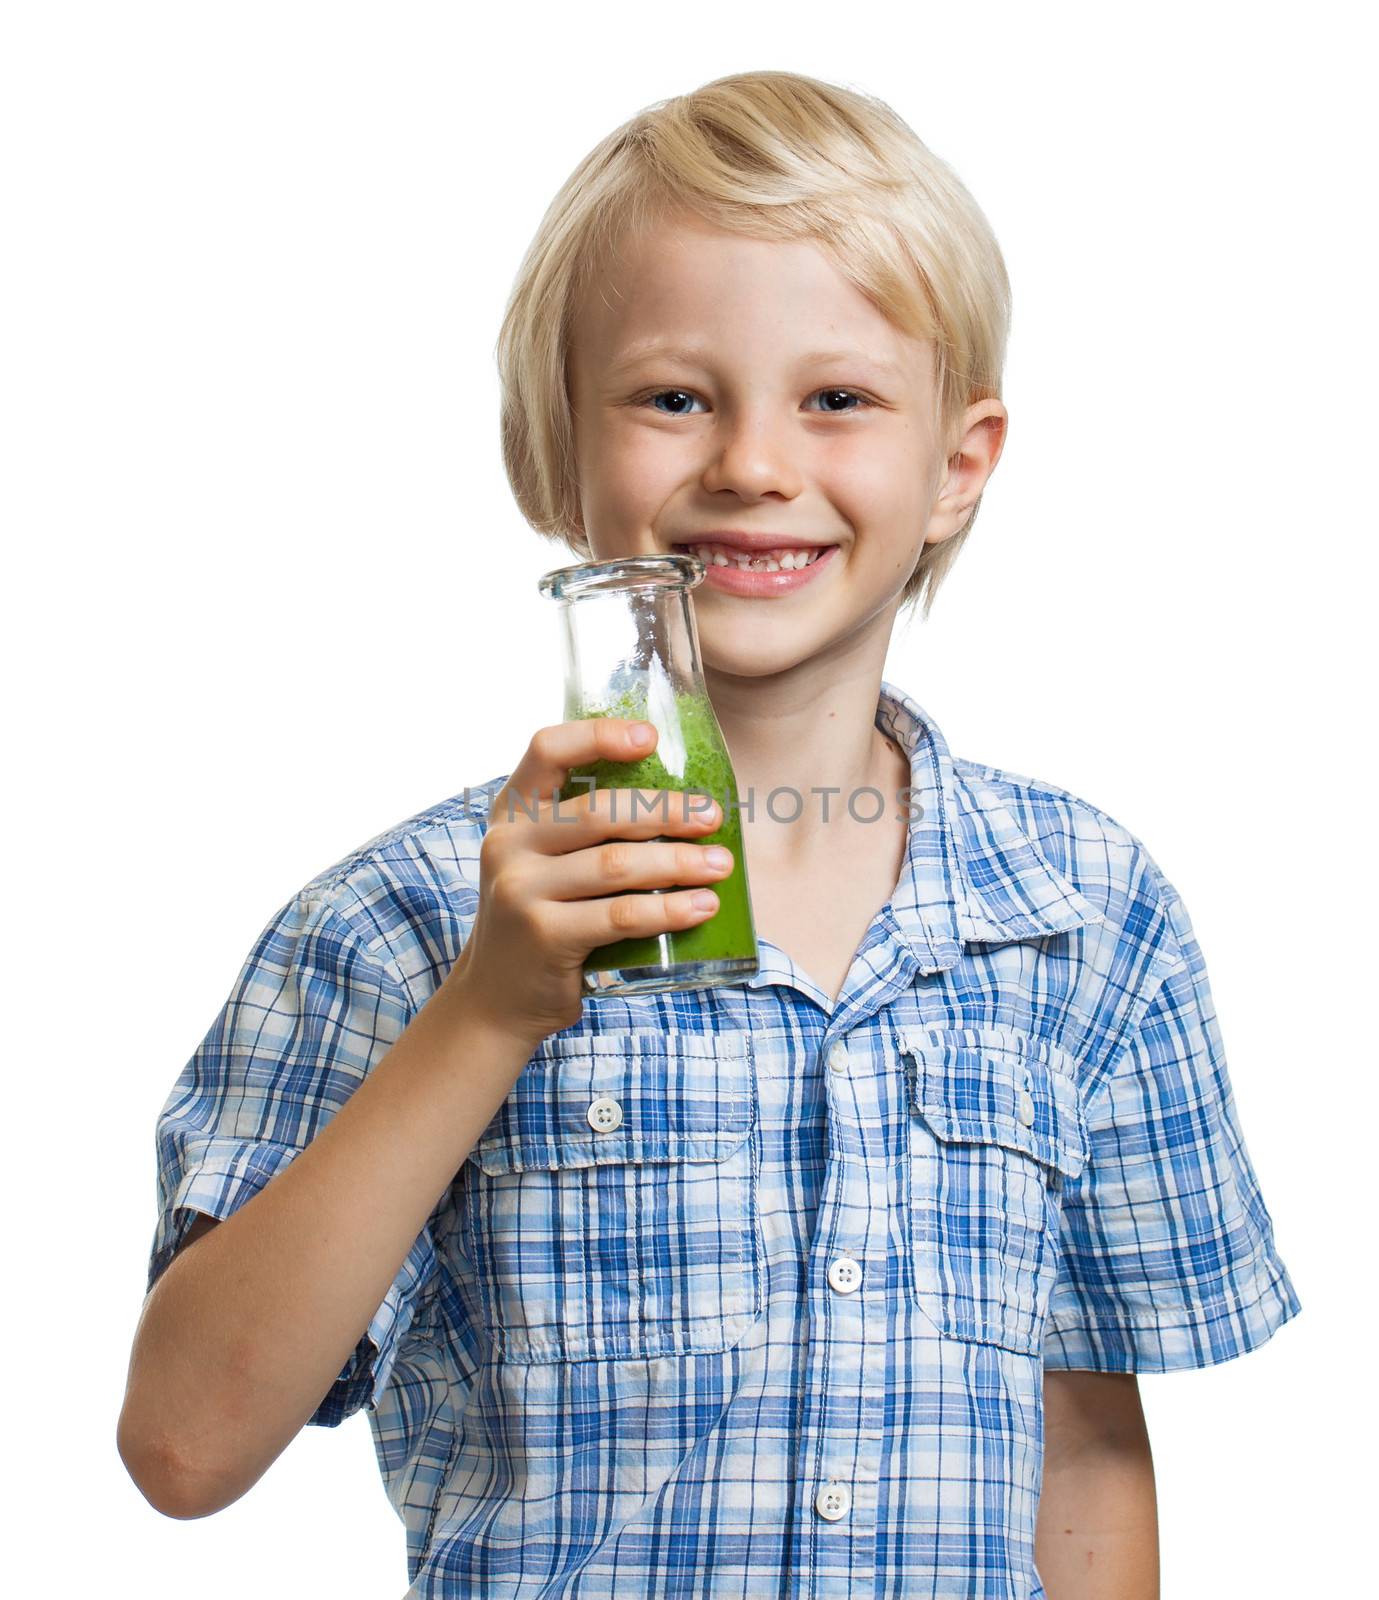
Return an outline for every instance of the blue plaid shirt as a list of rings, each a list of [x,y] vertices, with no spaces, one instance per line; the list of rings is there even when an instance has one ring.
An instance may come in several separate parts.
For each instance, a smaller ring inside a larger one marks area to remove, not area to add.
[[[411,1596],[923,1595],[935,1600],[1045,1596],[1034,1563],[1046,1369],[1158,1372],[1217,1364],[1257,1347],[1300,1310],[1242,1136],[1202,956],[1181,898],[1137,839],[1095,806],[1051,785],[958,758],[916,702],[884,683],[875,722],[909,752],[917,816],[897,888],[869,926],[835,1004],[776,946],[761,940],[759,975],[732,988],[585,1000],[581,1021],[542,1042],[429,1219],[353,1356],[311,1420],[330,1427],[367,1405],[384,1483],[406,1527]],[[263,929],[216,1020],[181,1074],[157,1126],[161,1204],[148,1281],[167,1265],[198,1211],[225,1218],[281,1170],[349,1096],[446,976],[473,922],[485,812],[506,774],[405,821],[312,880]]]

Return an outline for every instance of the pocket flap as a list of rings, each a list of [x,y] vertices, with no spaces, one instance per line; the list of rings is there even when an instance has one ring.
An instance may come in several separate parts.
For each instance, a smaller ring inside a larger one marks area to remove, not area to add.
[[[1090,1153],[1085,1114],[1079,1095],[1074,1059],[1059,1047],[1013,1029],[997,1027],[941,1028],[907,1027],[897,1031],[897,1045],[913,1066],[908,1076],[911,1104],[941,1140],[994,1143],[1023,1152],[1072,1179],[1082,1172]]]
[[[753,1101],[750,1032],[731,1030],[709,1035],[658,1031],[556,1036],[542,1042],[469,1156],[489,1176],[522,1170],[588,1167],[606,1163],[720,1161],[742,1145],[751,1130]],[[615,1111],[604,1105],[603,1128],[590,1123],[590,1107],[611,1100]]]

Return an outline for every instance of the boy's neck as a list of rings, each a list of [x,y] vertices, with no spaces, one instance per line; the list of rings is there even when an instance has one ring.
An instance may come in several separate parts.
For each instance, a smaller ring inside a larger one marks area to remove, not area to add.
[[[729,748],[743,809],[743,826],[751,831],[757,852],[764,848],[784,859],[803,856],[837,835],[837,829],[860,826],[847,810],[850,795],[859,817],[870,817],[879,804],[875,796],[856,792],[870,787],[881,792],[887,818],[897,811],[896,791],[910,782],[909,758],[902,748],[875,726],[881,679],[879,667],[844,675],[763,679],[725,678],[705,670],[710,696]]]

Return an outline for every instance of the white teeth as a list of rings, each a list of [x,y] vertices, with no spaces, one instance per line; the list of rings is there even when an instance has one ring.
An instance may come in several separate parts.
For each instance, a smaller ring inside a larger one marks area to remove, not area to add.
[[[735,566],[741,570],[769,571],[786,570],[800,570],[814,562],[821,552],[816,549],[782,550],[773,555],[754,555],[739,551],[726,552],[722,549],[705,546],[690,546],[696,555],[707,564],[718,566]]]

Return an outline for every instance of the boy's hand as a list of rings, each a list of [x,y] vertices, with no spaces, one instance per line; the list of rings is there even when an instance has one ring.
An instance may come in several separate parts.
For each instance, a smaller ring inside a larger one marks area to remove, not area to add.
[[[712,866],[706,849],[691,841],[714,831],[721,823],[721,806],[696,796],[693,811],[676,791],[596,789],[560,801],[560,819],[554,816],[554,799],[573,768],[599,761],[632,762],[645,758],[656,744],[655,729],[622,718],[594,717],[540,728],[492,805],[489,825],[480,850],[480,905],[472,931],[442,988],[510,1034],[536,1043],[580,1019],[584,994],[582,964],[590,950],[622,939],[652,936],[691,927],[712,917],[718,906],[695,907],[693,887],[671,894],[623,892],[677,884],[710,885],[726,876],[734,863]],[[648,727],[648,736],[638,743],[633,728]],[[664,840],[666,834],[685,835],[685,842]]]

